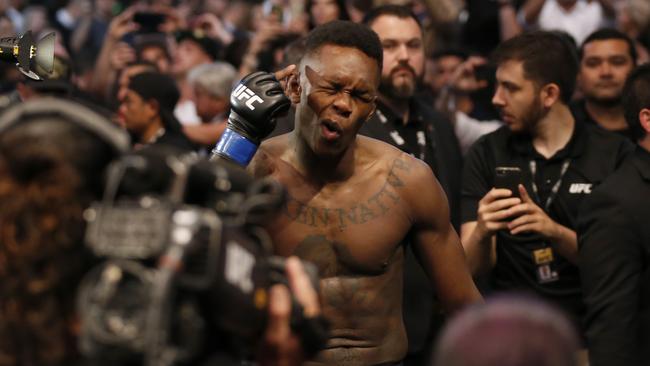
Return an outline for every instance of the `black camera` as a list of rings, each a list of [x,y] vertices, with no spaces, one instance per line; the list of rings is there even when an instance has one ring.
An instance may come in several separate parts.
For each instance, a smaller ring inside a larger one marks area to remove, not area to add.
[[[78,295],[78,306],[82,322],[80,347],[88,358],[114,364],[136,364],[159,365],[196,364],[220,349],[241,359],[250,357],[266,326],[268,288],[274,284],[287,282],[282,258],[272,256],[271,242],[261,225],[283,205],[286,193],[274,180],[254,180],[238,167],[199,158],[194,154],[179,155],[164,148],[147,148],[141,152],[124,157],[110,166],[103,200],[92,205],[85,213],[87,223],[86,244],[101,261],[84,278]],[[326,325],[322,322],[303,318],[300,306],[294,301],[292,323],[311,352],[323,347],[327,336]],[[314,287],[319,285],[314,265],[303,263]]]

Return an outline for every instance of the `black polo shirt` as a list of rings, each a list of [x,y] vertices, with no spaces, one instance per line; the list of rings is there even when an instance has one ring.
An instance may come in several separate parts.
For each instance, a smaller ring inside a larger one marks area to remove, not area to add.
[[[461,214],[463,223],[477,220],[478,201],[494,186],[495,170],[496,166],[510,166],[519,167],[523,173],[524,186],[540,207],[544,207],[552,188],[561,176],[562,165],[569,163],[557,192],[547,212],[551,219],[575,231],[577,224],[577,213],[581,202],[590,192],[618,167],[622,160],[634,146],[622,137],[583,123],[576,122],[572,137],[565,147],[548,160],[535,151],[530,137],[512,134],[508,128],[504,127],[479,139],[467,155],[463,171],[463,184],[461,196]],[[516,290],[531,291],[565,309],[578,323],[584,309],[582,302],[578,268],[559,255],[542,237],[536,234],[510,235],[506,230],[496,233],[497,241],[497,260],[490,279],[494,290]],[[550,248],[552,252],[549,264],[550,270],[546,273],[540,273],[539,253]],[[538,188],[538,198],[533,192],[532,183],[534,178]],[[536,163],[536,175],[532,176],[531,161]]]
[[[602,128],[598,123],[589,113],[586,108],[585,104],[585,100],[579,100],[571,103],[570,108],[573,115],[576,120]],[[632,132],[629,128],[626,128],[621,130],[611,131],[627,138],[633,142],[636,140]]]

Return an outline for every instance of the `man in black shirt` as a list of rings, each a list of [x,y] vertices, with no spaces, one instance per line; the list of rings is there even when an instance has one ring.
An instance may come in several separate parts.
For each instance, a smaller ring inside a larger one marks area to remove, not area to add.
[[[457,231],[459,222],[460,183],[462,159],[460,149],[451,123],[416,96],[418,85],[423,76],[425,59],[422,29],[418,20],[408,8],[394,5],[386,5],[374,9],[367,14],[364,21],[381,39],[383,50],[383,64],[381,80],[374,116],[363,125],[358,133],[384,141],[420,159],[429,165],[446,194],[450,209],[451,221]],[[404,365],[429,365],[428,354],[432,347],[436,327],[435,322],[442,321],[434,316],[434,291],[412,252],[408,250],[406,254],[403,313],[409,341],[409,355]]]
[[[128,87],[121,99],[118,111],[120,117],[124,122],[126,128],[132,136],[137,146],[156,144],[163,144],[173,146],[180,149],[190,151],[198,149],[185,135],[179,122],[174,116],[173,111],[181,95],[174,80],[169,76],[155,72],[144,72],[131,77]]]
[[[466,158],[463,174],[461,239],[474,275],[491,273],[491,283],[496,291],[513,290],[532,292],[560,306],[578,323],[583,311],[578,270],[575,264],[577,254],[576,223],[578,206],[591,190],[616,169],[631,146],[624,138],[574,120],[568,106],[574,88],[577,69],[577,57],[569,44],[557,35],[547,32],[534,32],[518,36],[501,44],[493,56],[498,67],[496,75],[497,85],[493,100],[507,126],[483,137],[473,146]],[[519,170],[520,174],[512,190],[495,187],[497,166]]]
[[[621,96],[625,80],[636,64],[637,58],[636,50],[633,41],[623,33],[614,29],[600,29],[589,35],[580,48],[580,64],[578,76],[578,85],[585,99],[572,103],[571,108],[576,119],[599,126],[607,130],[615,132],[627,137],[631,138],[630,131],[624,117]]]
[[[650,65],[645,65],[632,72],[623,91],[626,120],[638,143],[636,150],[613,175],[594,191],[581,208],[578,228],[579,238],[579,255],[578,260],[587,310],[585,322],[591,366],[620,365],[646,365],[650,359],[650,250],[650,226],[648,222],[650,215]]]

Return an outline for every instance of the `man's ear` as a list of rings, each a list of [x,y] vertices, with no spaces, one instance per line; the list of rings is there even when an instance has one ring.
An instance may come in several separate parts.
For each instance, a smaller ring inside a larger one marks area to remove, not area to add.
[[[648,134],[650,134],[650,109],[648,108],[643,108],[639,113],[639,121],[642,127],[646,132]]]
[[[557,102],[561,99],[561,94],[560,89],[558,85],[554,83],[550,83],[543,86],[540,91],[540,95],[542,103],[545,108],[549,108],[553,106]]]
[[[300,72],[295,72],[297,73],[292,73],[289,77],[287,82],[286,93],[290,100],[292,104],[299,104],[301,95],[302,89],[300,85]]]
[[[151,117],[160,115],[160,106],[157,100],[153,99],[149,99],[149,100],[144,101],[144,107],[147,114],[147,116],[151,116]]]

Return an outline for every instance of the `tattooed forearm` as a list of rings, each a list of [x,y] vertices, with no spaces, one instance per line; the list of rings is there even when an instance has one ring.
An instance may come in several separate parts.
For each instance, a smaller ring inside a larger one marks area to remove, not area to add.
[[[312,206],[304,203],[290,196],[285,204],[284,211],[285,215],[295,222],[315,227],[325,227],[334,224],[338,225],[340,230],[342,230],[351,225],[363,224],[384,215],[400,201],[400,197],[396,190],[405,186],[404,182],[399,175],[410,171],[410,167],[404,160],[396,159],[393,164],[387,176],[386,180],[378,192],[374,193],[364,202],[357,202],[348,207],[342,208],[333,208]]]

